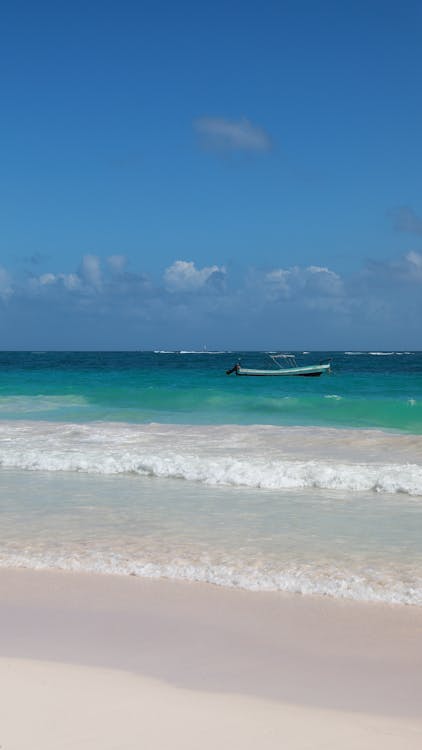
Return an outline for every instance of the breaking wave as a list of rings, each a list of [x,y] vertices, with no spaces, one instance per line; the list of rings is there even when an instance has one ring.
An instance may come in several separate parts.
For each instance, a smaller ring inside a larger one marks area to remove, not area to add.
[[[326,567],[293,564],[284,569],[248,567],[236,565],[206,564],[186,560],[180,561],[157,562],[141,559],[130,559],[121,554],[90,553],[82,555],[71,553],[58,553],[30,554],[0,554],[0,567],[21,567],[39,570],[51,569],[77,572],[120,575],[132,575],[152,579],[164,579],[207,583],[228,588],[238,588],[251,591],[277,591],[307,595],[316,595],[351,600],[422,606],[421,579],[416,575],[410,575],[406,581],[368,571],[353,572],[336,566]]]
[[[34,422],[17,423],[9,422],[0,426],[0,466],[7,468],[53,472],[82,472],[107,475],[132,474],[144,476],[180,479],[207,484],[278,490],[303,488],[394,493],[422,496],[422,437],[389,435],[369,431],[362,433],[344,430],[304,428],[300,429],[223,427],[191,427],[156,425],[145,426],[99,423],[80,425]]]

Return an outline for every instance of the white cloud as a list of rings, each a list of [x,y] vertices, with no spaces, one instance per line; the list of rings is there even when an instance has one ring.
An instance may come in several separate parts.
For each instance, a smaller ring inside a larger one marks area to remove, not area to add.
[[[60,274],[59,277],[63,282],[65,288],[71,291],[80,288],[81,284],[80,277],[75,273],[68,274]]]
[[[325,267],[310,266],[306,269],[307,275],[307,281],[306,285],[308,289],[322,295],[334,297],[342,296],[344,292],[344,286],[343,281],[339,275],[333,271]]]
[[[127,261],[126,256],[117,254],[108,257],[107,262],[112,272],[118,274],[122,273],[126,265]]]
[[[255,151],[262,152],[271,150],[271,141],[270,137],[266,131],[260,127],[253,125],[248,119],[244,118],[237,120],[229,120],[225,118],[217,117],[203,117],[194,121],[194,127],[201,137],[205,147],[218,151]]]
[[[48,272],[36,277],[31,277],[30,284],[33,289],[38,289],[44,287],[51,287],[59,285],[63,285],[69,291],[80,289],[82,285],[81,279],[78,274],[74,273],[64,274],[66,273],[60,273],[56,274]]]
[[[282,268],[274,269],[264,275],[264,282],[268,289],[270,297],[273,298],[278,295],[286,298],[290,298],[304,294],[305,303],[315,298],[324,297],[335,298],[344,295],[344,287],[342,279],[338,274],[326,267],[312,265],[305,267],[295,266],[288,268]]]
[[[422,282],[422,253],[411,251],[394,260],[373,262],[364,270],[365,277],[379,285],[396,285],[400,282],[405,284]]]
[[[78,291],[86,293],[93,290],[97,292],[102,288],[102,277],[100,260],[97,256],[88,254],[83,256],[78,273],[64,273],[63,272],[57,273],[47,272],[37,277],[32,277],[30,284],[31,288],[37,290],[44,288],[62,286],[68,291],[73,292]]]
[[[41,286],[51,285],[56,283],[58,279],[58,276],[52,273],[45,273],[38,277],[38,281]]]
[[[221,280],[225,276],[226,272],[224,265],[220,267],[216,265],[197,269],[194,262],[178,260],[164,271],[164,279],[165,285],[168,290],[173,292],[194,291],[198,290],[213,281]]]
[[[422,252],[412,251],[394,259],[370,264],[354,275],[340,275],[327,266],[317,265],[276,267],[265,272],[251,269],[243,280],[226,284],[228,276],[224,266],[215,264],[199,267],[192,261],[178,259],[164,270],[162,279],[157,283],[140,272],[116,271],[124,268],[123,258],[101,265],[98,256],[85,256],[77,272],[49,271],[37,276],[12,278],[8,271],[0,267],[0,298],[10,303],[3,306],[2,324],[10,331],[22,320],[28,329],[39,315],[45,315],[49,330],[59,330],[57,320],[69,321],[69,329],[84,340],[86,324],[103,332],[109,327],[136,338],[145,322],[145,337],[168,335],[176,345],[182,335],[220,336],[235,347],[237,338],[243,330],[243,346],[268,345],[281,325],[290,337],[291,347],[300,335],[315,341],[330,341],[346,347],[345,339],[359,341],[376,341],[381,332],[387,339],[394,334],[408,348],[420,348],[420,322],[422,318]]]
[[[88,254],[83,256],[80,268],[79,275],[84,282],[96,289],[100,289],[102,282],[102,277],[100,259],[94,255]]]
[[[411,252],[407,253],[404,259],[404,267],[407,272],[409,277],[415,280],[422,280],[422,254],[414,251],[409,251]]]

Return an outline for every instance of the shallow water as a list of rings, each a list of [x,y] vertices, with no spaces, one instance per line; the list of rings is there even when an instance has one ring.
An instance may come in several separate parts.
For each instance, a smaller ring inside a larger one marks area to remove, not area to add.
[[[0,476],[2,532],[0,564],[10,566],[45,567],[203,581],[255,590],[280,590],[386,602],[422,604],[420,526],[422,522],[422,502],[408,496],[314,490],[310,493],[302,490],[257,490],[226,487],[215,488],[190,482],[134,476],[116,476],[38,472],[34,474],[6,470]]]
[[[238,357],[232,354],[47,354],[1,354],[0,363],[0,565],[59,568],[199,580],[257,590],[283,590],[368,600],[422,605],[422,356],[418,354],[335,354],[333,376],[314,379],[279,380],[226,377],[224,372]],[[248,364],[258,364],[265,355],[248,354]],[[315,361],[324,356],[308,354],[301,358]]]

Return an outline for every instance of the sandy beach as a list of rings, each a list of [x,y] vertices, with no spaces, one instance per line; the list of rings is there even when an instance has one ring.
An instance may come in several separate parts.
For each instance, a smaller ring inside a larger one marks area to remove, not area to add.
[[[134,577],[100,576],[40,571],[4,570],[0,571],[0,695],[1,701],[0,744],[3,750],[63,748],[212,748],[216,747],[309,748],[420,748],[422,741],[421,697],[422,693],[422,612],[419,608],[359,604],[320,598],[234,591],[205,585],[142,580]]]

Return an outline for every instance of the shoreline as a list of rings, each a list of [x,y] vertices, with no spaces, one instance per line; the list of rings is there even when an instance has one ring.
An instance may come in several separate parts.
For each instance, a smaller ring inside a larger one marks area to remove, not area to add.
[[[422,693],[422,607],[355,602],[274,592],[252,592],[218,587],[206,584],[80,573],[3,569],[0,573],[0,657],[54,661],[127,671],[190,689],[237,693],[318,708],[421,718],[420,697]]]
[[[419,750],[422,740],[420,697],[422,690],[422,609],[417,607],[334,601],[326,598],[224,589],[206,584],[77,573],[2,569],[0,573],[0,698],[1,706],[0,745],[6,750],[73,748],[80,750],[136,750],[140,747],[213,750],[217,747],[274,750],[284,746],[292,750],[357,750],[397,750]]]

